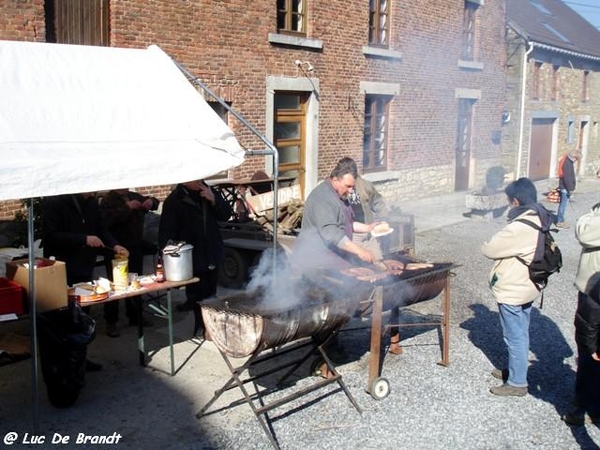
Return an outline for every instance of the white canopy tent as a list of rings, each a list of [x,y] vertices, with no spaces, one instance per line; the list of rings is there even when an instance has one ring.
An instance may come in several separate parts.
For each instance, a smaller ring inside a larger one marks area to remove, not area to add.
[[[0,41],[0,96],[2,103],[0,110],[0,200],[27,198],[69,193],[169,184],[203,178],[240,164],[244,161],[244,153],[232,132],[204,100],[171,59],[159,47],[151,46],[147,49],[131,49],[22,42]]]
[[[156,46],[145,49],[128,49],[21,42],[0,41],[0,180],[0,200],[22,199],[61,194],[178,183],[203,178],[238,165],[244,161],[244,152],[232,132],[205,101],[170,57]],[[35,301],[31,301],[33,363],[32,368],[34,429],[38,428],[37,405],[37,378]],[[33,263],[33,209],[29,206],[29,260]],[[35,297],[33,282],[34,271],[30,268],[30,289]]]

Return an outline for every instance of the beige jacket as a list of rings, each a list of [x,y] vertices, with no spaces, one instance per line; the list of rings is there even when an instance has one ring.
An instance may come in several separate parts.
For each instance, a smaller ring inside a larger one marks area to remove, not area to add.
[[[356,180],[355,188],[360,198],[361,204],[365,218],[365,223],[369,224],[377,220],[383,220],[389,213],[387,206],[384,199],[371,182],[359,176]]]
[[[591,288],[600,277],[600,208],[593,210],[589,213],[582,216],[577,221],[575,229],[575,235],[582,247],[578,270],[575,281],[576,288],[581,292],[588,294]]]
[[[530,263],[534,256],[538,239],[538,231],[529,225],[515,220],[521,218],[528,220],[540,226],[540,221],[538,216],[527,215],[527,212],[518,217],[493,236],[490,241],[484,244],[481,249],[484,256],[495,261],[490,274],[489,284],[497,302],[512,305],[522,305],[535,301],[541,294],[529,277],[528,267],[516,258],[521,257],[525,262]]]

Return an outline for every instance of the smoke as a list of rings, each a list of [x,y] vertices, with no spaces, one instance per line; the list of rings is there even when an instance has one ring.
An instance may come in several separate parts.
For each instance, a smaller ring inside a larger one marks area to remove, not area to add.
[[[251,274],[251,278],[247,286],[247,290],[251,292],[260,292],[262,297],[261,305],[269,307],[276,307],[279,309],[285,309],[292,308],[307,300],[307,288],[300,275],[292,270],[289,264],[287,256],[283,250],[273,251],[273,248],[263,251],[258,264]]]

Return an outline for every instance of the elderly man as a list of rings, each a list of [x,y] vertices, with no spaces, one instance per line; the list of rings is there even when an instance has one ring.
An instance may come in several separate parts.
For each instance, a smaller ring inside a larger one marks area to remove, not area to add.
[[[372,263],[376,260],[373,253],[352,240],[353,232],[371,232],[375,224],[366,224],[354,221],[351,207],[347,201],[347,197],[354,187],[358,176],[355,165],[352,160],[345,158],[338,162],[327,180],[325,180],[312,191],[305,202],[301,231],[295,244],[291,260],[293,266],[299,269],[324,267],[331,268],[345,268],[352,265],[352,260],[357,258],[364,262]]]
[[[572,193],[576,187],[575,163],[581,159],[582,155],[580,151],[574,151],[563,156],[559,163],[558,170],[559,181],[560,199],[557,215],[557,221],[556,226],[560,228],[567,229],[571,227],[565,220],[566,208]]]

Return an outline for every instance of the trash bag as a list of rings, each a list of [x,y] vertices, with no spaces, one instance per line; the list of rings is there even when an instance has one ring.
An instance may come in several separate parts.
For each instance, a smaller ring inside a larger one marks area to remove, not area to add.
[[[38,345],[44,382],[45,382],[50,403],[55,407],[64,408],[72,406],[77,399],[84,384],[87,346],[95,337],[95,321],[83,311],[77,302],[70,302],[67,309],[46,312],[37,315],[38,333]]]

